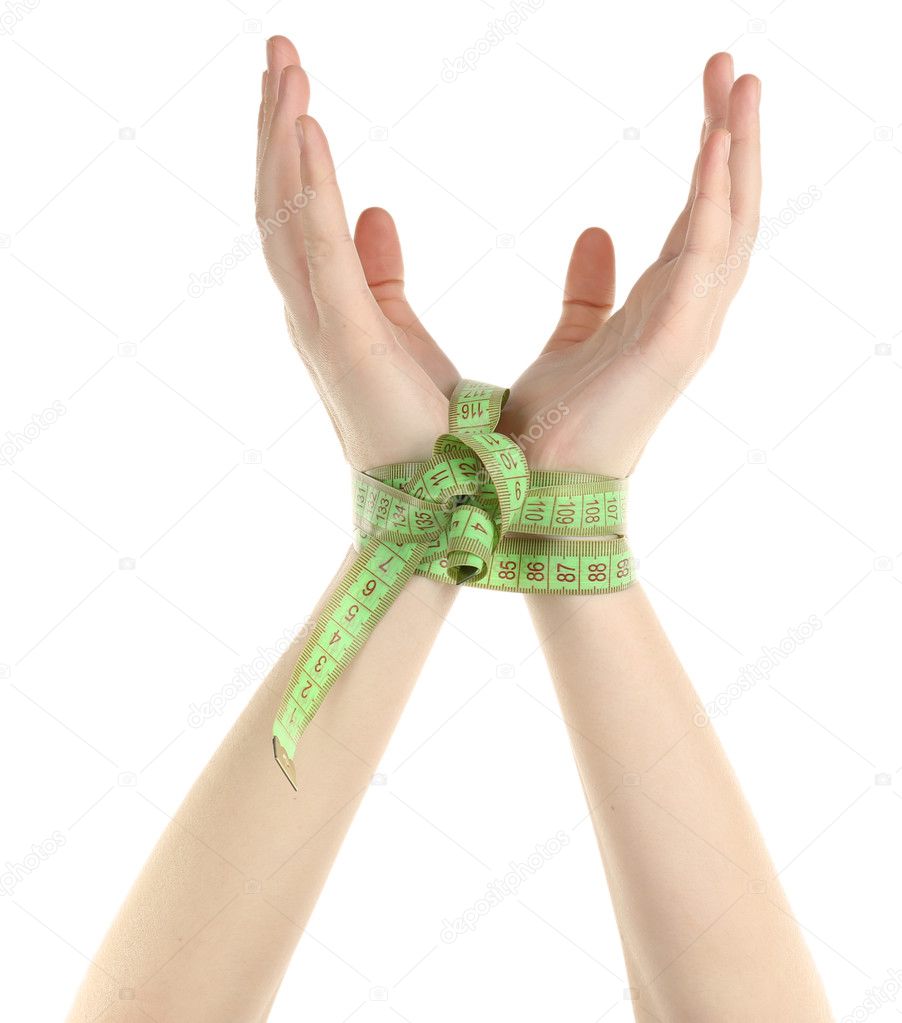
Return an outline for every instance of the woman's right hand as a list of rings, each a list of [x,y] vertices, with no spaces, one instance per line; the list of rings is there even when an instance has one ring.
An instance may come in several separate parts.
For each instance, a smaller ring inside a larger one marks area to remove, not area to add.
[[[353,240],[350,234],[327,140],[319,124],[307,114],[310,85],[291,41],[278,36],[269,40],[258,126],[256,214],[268,267],[283,297],[290,334],[330,414],[348,462],[362,471],[385,463],[428,459],[435,437],[447,430],[448,396],[458,380],[457,371],[413,313],[404,295],[402,258],[396,229],[386,210],[369,208],[360,215]]]
[[[534,468],[592,471],[625,478],[633,471],[645,445],[665,413],[713,349],[727,310],[744,278],[755,245],[760,201],[759,104],[760,82],[749,74],[734,81],[732,57],[722,52],[711,58],[703,72],[705,119],[688,201],[665,241],[662,252],[635,284],[622,307],[610,316],[614,298],[614,249],[609,235],[596,227],[583,233],[576,244],[567,276],[561,320],[542,352],[515,383],[500,428],[509,435],[522,438],[527,457]]]

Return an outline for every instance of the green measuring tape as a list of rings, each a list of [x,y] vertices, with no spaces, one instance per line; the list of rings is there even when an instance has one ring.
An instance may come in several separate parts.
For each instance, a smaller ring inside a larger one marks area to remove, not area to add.
[[[273,748],[277,762],[296,791],[298,783],[293,759],[300,737],[338,677],[355,656],[413,574],[480,588],[538,594],[596,594],[622,590],[634,581],[633,562],[624,537],[626,481],[596,474],[529,470],[524,452],[507,436],[494,432],[510,391],[465,379],[454,389],[449,408],[449,432],[436,439],[431,460],[420,463],[400,463],[353,474],[356,558],[329,598],[302,651],[281,700],[273,729]]]

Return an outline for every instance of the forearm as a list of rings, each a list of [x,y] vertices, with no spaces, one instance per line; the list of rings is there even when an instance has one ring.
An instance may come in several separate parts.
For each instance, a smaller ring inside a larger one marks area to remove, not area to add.
[[[312,911],[336,855],[454,595],[454,588],[416,577],[411,580],[358,656],[337,682],[302,738],[295,759],[301,789],[296,795],[273,759],[271,731],[279,700],[301,648],[303,636],[283,655],[201,774],[160,839],[103,942],[69,1017],[69,1023],[144,1023],[148,1017],[175,1023],[217,1018],[239,1023],[255,1023],[264,1018],[292,953]]]
[[[712,726],[699,713],[698,699],[640,586],[609,596],[527,598],[545,650],[568,727],[610,885],[636,1001],[637,1019],[679,1021],[759,1021],[810,1023],[831,1019],[816,972],[786,902],[753,816],[744,799]]]

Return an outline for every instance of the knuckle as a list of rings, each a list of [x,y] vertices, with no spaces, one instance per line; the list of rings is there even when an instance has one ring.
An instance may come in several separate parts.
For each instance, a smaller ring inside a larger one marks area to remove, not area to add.
[[[353,243],[350,235],[346,230],[341,232],[328,234],[320,233],[305,235],[305,240],[308,262],[312,268],[328,263],[341,249]]]
[[[399,278],[387,278],[369,283],[369,288],[375,298],[380,302],[384,301],[403,300],[404,294],[404,281]]]
[[[687,239],[686,243],[683,250],[685,255],[690,257],[703,259],[707,261],[717,259],[721,253],[720,247],[699,239]]]

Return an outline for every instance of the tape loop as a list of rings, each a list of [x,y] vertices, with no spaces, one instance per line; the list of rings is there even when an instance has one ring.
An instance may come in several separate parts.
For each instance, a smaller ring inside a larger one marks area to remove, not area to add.
[[[625,538],[626,480],[586,473],[530,471],[525,454],[511,439],[495,431],[509,391],[472,381],[461,381],[449,404],[449,432],[437,438],[429,461],[384,466],[353,474],[355,543],[359,553],[329,598],[308,636],[281,701],[273,730],[274,757],[294,788],[298,787],[294,758],[299,740],[336,679],[352,660],[413,574],[461,585],[512,592],[543,594],[608,594],[628,587],[634,580],[634,565]]]
[[[447,550],[447,573],[451,583],[474,582],[485,576],[499,540],[499,531],[491,514],[478,504],[468,503],[457,506],[444,537]]]

